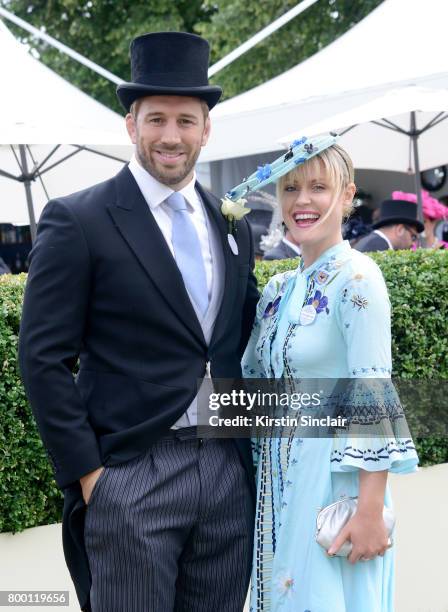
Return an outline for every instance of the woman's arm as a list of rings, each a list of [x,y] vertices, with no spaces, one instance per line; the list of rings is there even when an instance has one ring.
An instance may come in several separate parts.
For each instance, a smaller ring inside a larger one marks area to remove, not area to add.
[[[357,511],[341,531],[328,551],[328,555],[334,555],[346,540],[350,540],[352,544],[352,550],[348,558],[349,562],[353,564],[360,560],[369,560],[378,555],[383,555],[388,547],[388,536],[383,517],[384,498],[388,471],[370,472],[360,469],[359,474],[360,485]]]

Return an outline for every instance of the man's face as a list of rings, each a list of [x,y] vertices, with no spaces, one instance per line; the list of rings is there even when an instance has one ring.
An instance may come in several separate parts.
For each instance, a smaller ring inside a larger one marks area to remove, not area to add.
[[[131,114],[126,115],[126,125],[132,141],[136,146],[137,157],[142,166],[158,181],[177,190],[181,189],[190,182],[201,148],[207,143],[210,131],[210,118],[205,119],[200,100],[194,97],[172,96],[149,96],[140,100],[136,118]]]
[[[418,232],[416,227],[409,225],[402,224],[398,224],[394,226],[394,235],[392,241],[393,246],[395,250],[406,250],[411,248],[413,244],[417,242],[418,238]]]

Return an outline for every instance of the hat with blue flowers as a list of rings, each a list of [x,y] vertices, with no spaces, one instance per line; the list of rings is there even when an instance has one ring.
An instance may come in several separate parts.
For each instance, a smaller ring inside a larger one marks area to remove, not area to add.
[[[258,169],[240,184],[227,192],[225,198],[232,201],[236,201],[246,196],[252,192],[263,188],[270,183],[278,181],[279,178],[333,145],[337,142],[338,138],[337,134],[331,133],[327,135],[310,138],[303,137],[293,142],[286,153],[281,156],[271,163],[258,167]]]
[[[335,133],[311,138],[302,137],[291,144],[287,152],[271,163],[260,167],[239,185],[228,191],[222,200],[221,212],[229,222],[229,234],[235,235],[236,231],[235,221],[241,219],[252,210],[245,207],[246,201],[245,197],[254,191],[261,189],[272,182],[276,182],[279,178],[336,143],[339,138]]]

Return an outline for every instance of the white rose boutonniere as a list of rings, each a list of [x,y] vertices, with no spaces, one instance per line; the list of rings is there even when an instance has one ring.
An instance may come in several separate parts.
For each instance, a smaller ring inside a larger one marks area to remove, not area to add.
[[[251,209],[244,206],[248,200],[241,198],[235,201],[230,200],[229,198],[225,197],[222,201],[221,211],[223,215],[227,220],[229,224],[229,234],[235,235],[236,229],[235,221],[241,220],[245,215],[251,212]]]

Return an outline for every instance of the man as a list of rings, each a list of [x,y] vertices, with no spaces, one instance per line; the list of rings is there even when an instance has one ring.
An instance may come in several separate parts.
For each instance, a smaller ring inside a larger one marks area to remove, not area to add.
[[[369,252],[386,250],[391,249],[395,250],[408,249],[418,240],[418,234],[424,230],[424,225],[417,219],[417,207],[415,203],[403,200],[386,200],[381,204],[379,220],[371,226],[373,231],[362,238],[353,247],[362,252]]]
[[[210,133],[209,109],[217,103],[222,89],[208,85],[208,42],[197,36],[184,33],[153,33],[136,38],[131,45],[132,82],[118,86],[117,95],[128,112],[125,123],[137,153],[131,163],[111,179],[79,193],[49,202],[41,218],[28,278],[20,337],[20,362],[25,386],[43,439],[55,469],[56,480],[65,493],[63,532],[65,553],[82,609],[97,612],[195,612],[215,610],[237,612],[243,609],[250,568],[254,504],[250,448],[247,440],[198,440],[195,427],[197,383],[209,369],[216,378],[241,378],[240,359],[251,330],[257,298],[250,230],[245,219],[239,223],[230,249],[227,220],[221,214],[220,201],[195,182],[194,165]],[[79,355],[79,371],[75,383],[71,373]]]
[[[287,228],[285,228],[284,236],[282,238],[281,242],[271,249],[264,254],[263,260],[276,260],[292,258],[298,257],[301,254],[300,247],[295,243],[291,234]]]

